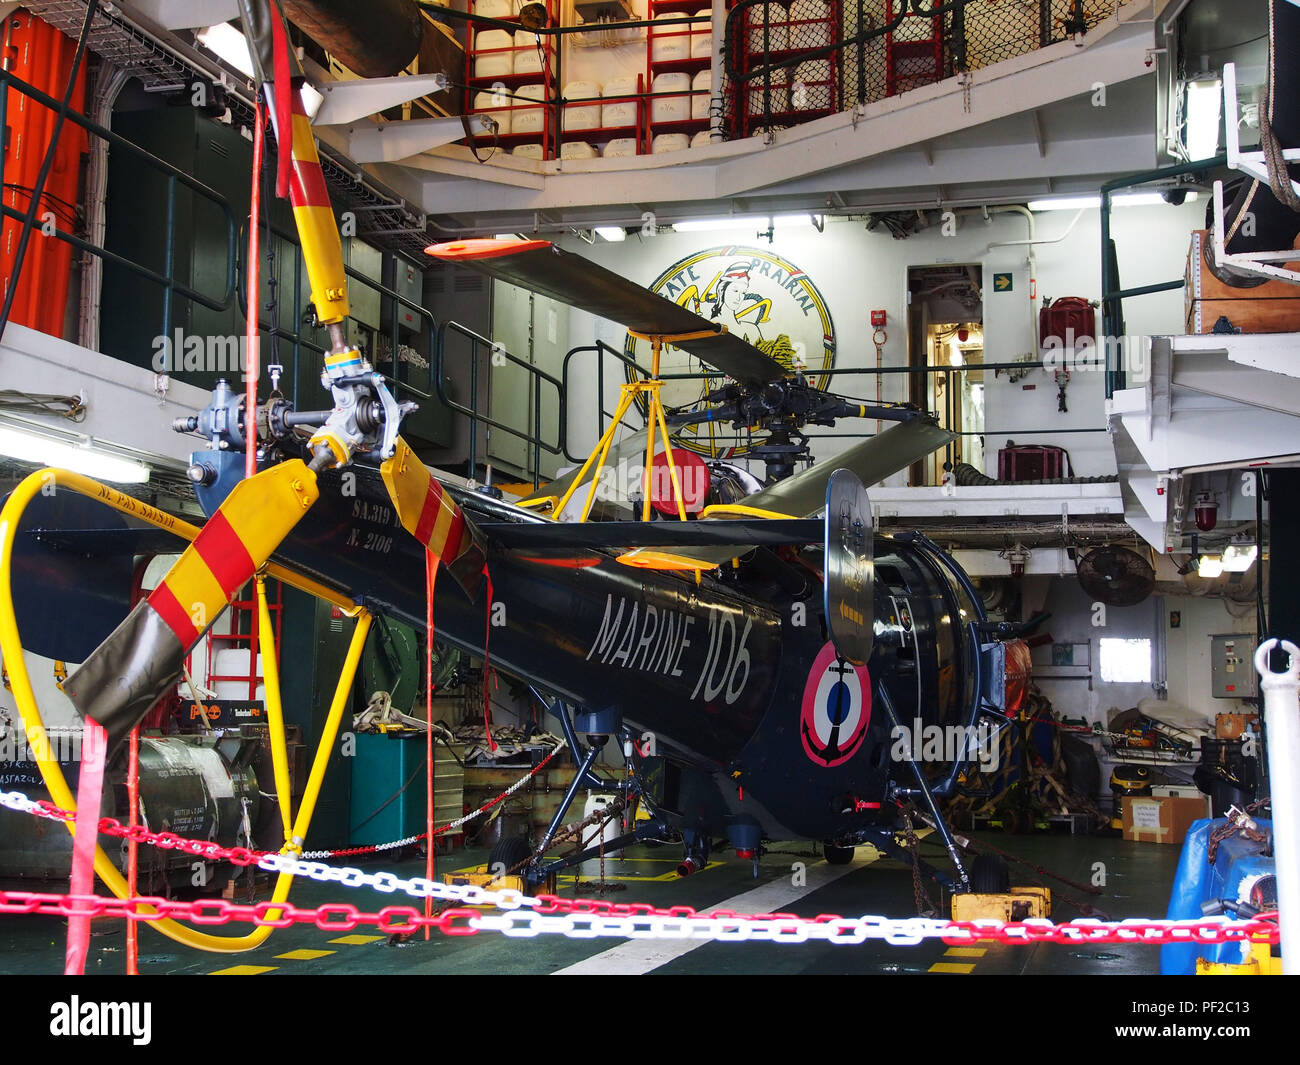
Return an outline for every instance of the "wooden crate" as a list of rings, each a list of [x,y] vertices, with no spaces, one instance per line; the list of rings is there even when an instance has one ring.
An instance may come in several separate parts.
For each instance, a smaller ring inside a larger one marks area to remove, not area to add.
[[[1208,230],[1193,231],[1185,273],[1185,328],[1190,335],[1211,333],[1220,317],[1226,317],[1232,325],[1244,333],[1300,332],[1300,285],[1274,279],[1252,288],[1237,288],[1224,284],[1210,272],[1205,260],[1209,243]],[[1291,269],[1300,269],[1300,263],[1284,264]]]

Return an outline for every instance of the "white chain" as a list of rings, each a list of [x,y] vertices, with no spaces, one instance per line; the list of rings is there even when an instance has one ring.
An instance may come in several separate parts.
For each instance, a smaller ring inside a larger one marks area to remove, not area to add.
[[[16,811],[61,821],[63,819],[43,808],[38,803],[22,793],[14,791],[15,792],[0,792],[0,805]]]
[[[520,789],[535,776],[535,772],[531,772],[521,778],[495,799],[468,814],[443,826],[438,826],[437,831],[442,832],[457,828],[480,816],[490,808],[500,803]],[[379,851],[398,848],[414,844],[425,836],[417,835],[400,840],[373,846],[373,851]],[[321,850],[303,853],[304,858],[313,859],[328,858],[335,853],[329,850]],[[567,740],[561,739],[558,744],[547,757],[551,757],[567,746]]]
[[[287,855],[266,855],[258,860],[259,868],[353,888],[367,887],[385,894],[400,892],[419,899],[431,897],[470,907],[490,906],[505,912],[475,914],[465,923],[476,931],[496,931],[510,937],[529,938],[552,933],[572,938],[683,939],[793,943],[824,941],[834,944],[855,944],[880,939],[892,945],[915,945],[929,939],[985,943],[974,930],[955,927],[947,920],[917,917],[895,918],[868,915],[822,921],[799,918],[778,918],[599,914],[595,913],[541,914],[532,910],[547,903],[514,889],[493,890],[474,885],[441,884],[421,877],[403,878],[391,872],[369,873],[353,867],[340,867]],[[1159,937],[1163,929],[1192,944],[1210,936],[1204,929],[1207,924],[1232,926],[1234,919],[1224,916],[1179,921],[1136,918],[1111,923],[1088,917],[1057,926],[1047,919],[1031,919],[1005,930],[1007,935],[1026,944],[1047,939],[1031,933],[1035,928],[1061,931],[1073,942],[1085,943],[1117,932],[1136,943]],[[26,813],[59,819],[20,792],[0,792],[0,806]],[[1004,928],[1004,922],[989,919],[972,922],[976,929],[995,931]]]

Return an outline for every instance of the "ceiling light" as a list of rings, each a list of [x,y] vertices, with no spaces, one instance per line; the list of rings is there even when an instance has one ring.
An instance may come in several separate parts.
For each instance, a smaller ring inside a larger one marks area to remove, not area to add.
[[[1222,558],[1222,567],[1225,572],[1246,572],[1257,558],[1258,549],[1256,544],[1230,544],[1224,550]]]
[[[27,462],[50,467],[66,469],[87,476],[117,483],[146,483],[149,479],[149,468],[142,463],[122,458],[88,445],[82,446],[58,441],[43,435],[0,426],[0,453]]]
[[[689,220],[672,223],[673,229],[678,232],[718,231],[757,225],[766,228],[770,223],[773,228],[782,229],[794,228],[802,226],[812,226],[812,216],[808,214],[785,214],[770,216],[732,216],[724,218]]]
[[[594,233],[609,242],[623,242],[626,238],[626,233],[624,228],[619,226],[598,226],[594,228]]]
[[[1201,555],[1197,570],[1199,578],[1218,578],[1223,572],[1225,567],[1222,557],[1216,556]]]
[[[1101,195],[1052,197],[1029,201],[1027,205],[1029,210],[1036,212],[1059,210],[1074,210],[1101,207]],[[1169,203],[1161,192],[1116,193],[1111,198],[1112,207],[1124,207],[1158,205]],[[1188,190],[1182,202],[1187,203],[1195,202],[1198,194],[1193,190]]]
[[[1215,80],[1189,82],[1186,86],[1186,107],[1185,146],[1189,161],[1193,162],[1213,157],[1218,150],[1222,95],[1221,81]]]
[[[221,23],[198,31],[196,36],[198,41],[232,67],[239,70],[251,79],[255,77],[255,73],[248,43],[244,34],[228,23]]]

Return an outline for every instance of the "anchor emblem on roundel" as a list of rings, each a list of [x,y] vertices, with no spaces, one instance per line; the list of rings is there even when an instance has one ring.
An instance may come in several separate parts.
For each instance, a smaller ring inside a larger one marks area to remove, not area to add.
[[[827,642],[814,661],[806,683],[801,707],[800,736],[805,754],[817,765],[828,768],[843,764],[858,751],[865,737],[870,720],[872,701],[870,676],[866,667],[856,667],[837,655],[832,643]]]

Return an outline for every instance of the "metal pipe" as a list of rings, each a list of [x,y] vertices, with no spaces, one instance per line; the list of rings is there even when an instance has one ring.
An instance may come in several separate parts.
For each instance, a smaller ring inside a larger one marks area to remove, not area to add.
[[[1271,791],[1274,854],[1283,970],[1284,975],[1300,975],[1300,832],[1300,775],[1295,771],[1300,762],[1300,648],[1290,641],[1282,641],[1280,647],[1288,654],[1288,669],[1276,674],[1269,667],[1270,652],[1280,644],[1274,637],[1260,645],[1254,657],[1254,665],[1260,676]]]

